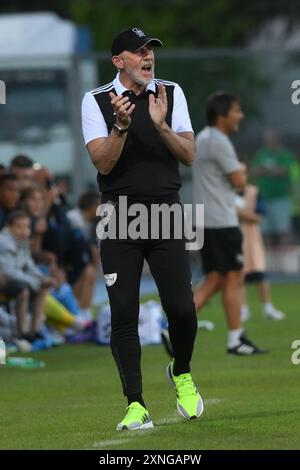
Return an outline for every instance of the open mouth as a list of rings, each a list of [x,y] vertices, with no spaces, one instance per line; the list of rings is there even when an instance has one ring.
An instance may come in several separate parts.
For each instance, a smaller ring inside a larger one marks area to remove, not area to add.
[[[144,65],[142,68],[142,70],[148,72],[149,74],[152,70],[152,66],[150,65]]]

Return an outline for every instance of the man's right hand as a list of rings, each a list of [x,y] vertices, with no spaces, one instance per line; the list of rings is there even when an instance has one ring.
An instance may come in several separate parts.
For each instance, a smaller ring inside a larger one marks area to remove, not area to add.
[[[131,115],[136,105],[130,103],[128,96],[123,97],[123,95],[116,95],[112,92],[110,92],[109,95],[111,99],[111,104],[114,110],[116,118],[116,124],[122,128],[126,128],[130,126],[131,122]]]
[[[111,104],[115,114],[115,124],[120,128],[126,130],[121,134],[121,138],[116,132],[112,130],[109,136],[94,139],[87,144],[87,148],[91,157],[93,163],[101,175],[108,175],[111,171],[119,159],[123,149],[126,138],[127,129],[131,123],[131,116],[134,109],[135,105],[131,103],[127,96],[123,97],[122,95],[117,96],[112,92],[109,93]]]

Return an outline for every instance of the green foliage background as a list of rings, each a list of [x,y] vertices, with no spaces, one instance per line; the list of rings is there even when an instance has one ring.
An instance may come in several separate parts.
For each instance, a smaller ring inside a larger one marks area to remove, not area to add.
[[[239,46],[244,45],[266,19],[283,15],[288,18],[291,26],[298,20],[300,15],[300,0],[251,0],[251,2],[243,2],[236,0],[94,0],[1,0],[0,7],[0,13],[27,11],[55,11],[61,16],[72,20],[81,25],[88,26],[92,32],[95,48],[99,50],[109,49],[112,35],[124,28],[134,25],[139,26],[154,35],[163,37],[165,44],[171,48],[185,48]]]

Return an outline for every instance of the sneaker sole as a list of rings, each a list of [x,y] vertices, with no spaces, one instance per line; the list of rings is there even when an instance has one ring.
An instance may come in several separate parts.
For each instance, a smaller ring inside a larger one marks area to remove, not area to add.
[[[267,320],[276,321],[281,321],[285,319],[286,317],[287,316],[280,317],[280,318],[269,315],[264,315]]]
[[[269,350],[263,350],[259,349],[249,353],[241,353],[228,350],[227,349],[227,354],[229,354],[233,356],[246,357],[259,355],[264,354],[266,354],[270,352]]]
[[[199,393],[199,395],[201,406],[201,407],[199,415],[194,415],[190,417],[187,417],[184,413],[179,404],[177,402],[177,411],[179,415],[180,416],[187,420],[192,420],[200,417],[202,414],[204,410],[204,407],[202,399],[200,395]],[[172,378],[171,366],[171,362],[170,364],[168,364],[166,371],[168,379],[171,385],[175,390],[175,384]]]
[[[137,427],[131,428],[130,428],[123,426],[119,427],[120,425],[117,426],[116,430],[119,431],[125,430],[126,431],[131,431],[147,429],[154,428],[153,422],[151,421]]]

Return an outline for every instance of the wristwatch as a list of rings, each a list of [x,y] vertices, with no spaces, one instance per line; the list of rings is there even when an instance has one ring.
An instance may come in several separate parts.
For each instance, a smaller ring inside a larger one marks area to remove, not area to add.
[[[129,128],[129,126],[125,128],[123,128],[119,127],[116,123],[114,123],[113,128],[117,135],[121,135],[127,132]]]

